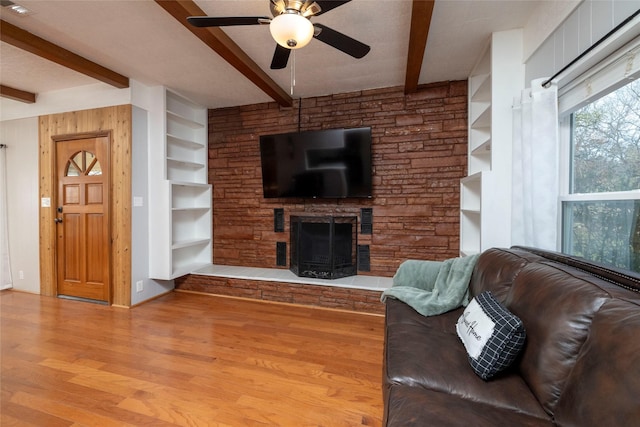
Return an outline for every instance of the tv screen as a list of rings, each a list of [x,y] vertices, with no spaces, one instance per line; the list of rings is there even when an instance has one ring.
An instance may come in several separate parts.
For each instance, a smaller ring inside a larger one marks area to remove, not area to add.
[[[371,132],[371,128],[338,129],[269,135],[260,136],[260,147],[264,198],[294,197],[299,198],[329,198],[372,197]]]

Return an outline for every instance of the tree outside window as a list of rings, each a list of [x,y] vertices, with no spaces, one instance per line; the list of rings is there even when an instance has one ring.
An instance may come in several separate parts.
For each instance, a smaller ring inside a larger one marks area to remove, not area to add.
[[[576,196],[563,203],[563,251],[589,259],[640,272],[640,80],[636,80],[595,101],[572,114],[571,119],[571,194]]]

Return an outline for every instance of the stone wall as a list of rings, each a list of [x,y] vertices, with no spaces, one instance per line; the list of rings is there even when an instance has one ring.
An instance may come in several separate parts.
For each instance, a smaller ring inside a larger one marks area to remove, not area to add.
[[[334,309],[338,309],[384,315],[384,304],[380,301],[381,291],[303,284],[217,277],[192,274],[176,279],[176,289],[184,291],[220,295],[261,300],[312,306]]]
[[[440,260],[459,255],[459,180],[466,175],[467,159],[467,81],[433,83],[420,87],[417,93],[405,95],[401,88],[388,88],[302,99],[296,102],[294,108],[281,108],[275,102],[214,110],[209,110],[209,180],[213,187],[213,210],[214,264],[276,268],[276,242],[286,242],[289,248],[289,216],[293,213],[350,213],[360,216],[360,208],[373,208],[373,235],[358,234],[358,245],[370,245],[370,271],[358,273],[391,277],[401,262],[407,259],[425,259]],[[263,199],[259,145],[259,135],[288,132],[365,126],[372,127],[373,199]],[[274,208],[283,208],[285,213],[285,232],[274,232]]]

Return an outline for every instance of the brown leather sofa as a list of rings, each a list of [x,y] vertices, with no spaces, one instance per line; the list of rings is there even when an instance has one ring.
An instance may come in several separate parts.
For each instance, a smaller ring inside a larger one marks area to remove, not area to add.
[[[471,278],[470,289],[472,297],[489,289],[502,304],[523,321],[527,335],[524,349],[514,364],[491,380],[484,381],[472,371],[464,348],[455,330],[455,325],[464,308],[425,318],[400,300],[387,299],[383,380],[384,422],[386,426],[591,426],[605,427],[640,426],[640,274],[609,268],[566,255],[529,248],[514,247],[510,249],[491,249],[480,255]]]

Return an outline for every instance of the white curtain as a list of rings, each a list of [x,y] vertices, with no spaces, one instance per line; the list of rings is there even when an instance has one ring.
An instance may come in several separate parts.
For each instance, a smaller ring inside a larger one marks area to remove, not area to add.
[[[12,283],[10,266],[8,232],[7,207],[7,189],[6,156],[6,146],[0,144],[0,289],[7,289],[12,287]]]
[[[553,85],[544,89],[541,84],[545,79],[531,81],[531,87],[522,91],[521,97],[514,102],[513,115],[513,187],[512,204],[512,244],[530,246],[551,250],[557,250],[559,157],[557,86]]]

